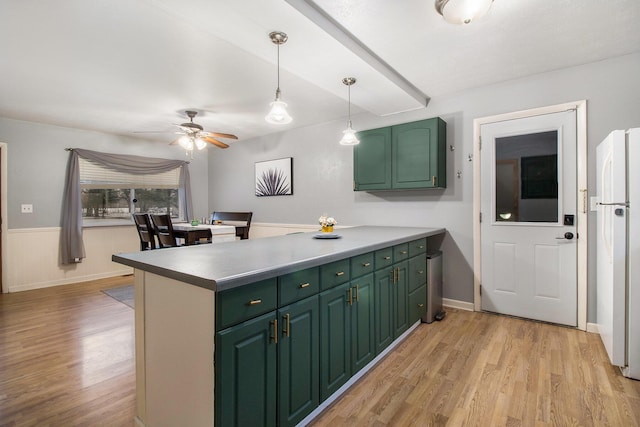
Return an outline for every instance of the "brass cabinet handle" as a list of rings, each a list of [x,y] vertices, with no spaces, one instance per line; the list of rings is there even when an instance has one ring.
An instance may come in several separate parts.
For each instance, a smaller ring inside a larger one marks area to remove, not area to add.
[[[436,185],[436,176],[432,176],[432,186],[435,187]]]
[[[418,304],[418,307],[422,308],[424,305],[425,304],[420,303],[422,304]]]
[[[386,256],[382,258],[385,260],[389,260],[392,258],[390,256]]]
[[[400,251],[400,253],[404,255],[405,254],[407,254],[407,251]]]
[[[344,275],[344,272],[342,271],[339,272],[338,273],[337,271],[336,276],[340,276]]]
[[[349,295],[348,302],[350,306],[353,305],[353,299],[352,288],[350,288],[349,291]]]
[[[419,245],[419,249],[423,249],[424,247],[424,245]]]
[[[355,285],[355,301],[358,302],[359,302],[359,290],[358,285]]]
[[[423,270],[419,270],[418,273],[419,274],[421,275],[425,272]]]
[[[290,335],[290,314],[288,313],[283,316],[285,321],[285,327],[284,331],[283,331],[286,337],[289,337]]]
[[[273,326],[273,335],[271,338],[274,344],[277,344],[278,342],[278,321],[279,320],[275,319],[271,322]]]
[[[311,285],[309,284],[311,283],[302,283],[304,284],[300,284],[299,287],[300,288],[305,288]]]
[[[370,263],[368,262],[364,263],[361,265],[364,267],[369,267],[370,265]]]
[[[260,299],[255,299],[257,300],[252,300],[247,303],[247,305],[251,306],[256,305],[262,303],[262,300]]]

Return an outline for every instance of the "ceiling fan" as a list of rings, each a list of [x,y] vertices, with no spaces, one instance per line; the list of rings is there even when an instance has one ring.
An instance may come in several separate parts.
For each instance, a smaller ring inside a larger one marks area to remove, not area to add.
[[[189,151],[193,151],[194,148],[201,150],[205,148],[208,143],[224,149],[230,146],[216,138],[224,138],[238,140],[237,136],[230,134],[204,131],[203,127],[193,121],[194,117],[198,114],[196,111],[187,110],[185,113],[191,121],[177,125],[180,129],[177,133],[183,135],[169,144],[171,145],[179,145]]]

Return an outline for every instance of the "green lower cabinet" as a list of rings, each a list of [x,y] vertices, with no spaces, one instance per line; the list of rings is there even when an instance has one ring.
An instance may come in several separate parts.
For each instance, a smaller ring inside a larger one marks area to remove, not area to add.
[[[275,426],[277,418],[276,410],[277,364],[277,346],[274,341],[275,311],[221,331],[215,335],[215,425],[220,426]]]
[[[320,361],[320,398],[322,402],[342,386],[350,377],[350,321],[349,296],[351,289],[350,282],[320,293]]]
[[[396,278],[393,287],[394,299],[393,306],[394,328],[393,339],[395,339],[404,333],[409,327],[408,312],[408,261],[404,261],[394,264],[396,271]]]
[[[427,308],[426,303],[427,295],[426,288],[426,283],[417,289],[410,293],[408,298],[409,304],[409,323],[410,325],[414,323],[419,320],[422,316],[426,314]]]
[[[394,270],[392,266],[375,272],[374,277],[374,304],[375,344],[376,354],[378,354],[388,346],[393,340],[393,305],[394,299],[393,284]]]
[[[374,334],[374,297],[373,274],[369,274],[324,292],[320,293],[320,397],[323,402],[341,387],[358,371],[375,357]]]
[[[280,336],[278,342],[278,426],[294,426],[319,405],[319,317],[318,294],[305,299],[278,310]]]
[[[351,375],[353,375],[369,363],[376,355],[375,348],[374,321],[375,317],[374,304],[374,278],[373,274],[369,274],[353,280],[351,283],[353,291],[353,304],[351,307]]]

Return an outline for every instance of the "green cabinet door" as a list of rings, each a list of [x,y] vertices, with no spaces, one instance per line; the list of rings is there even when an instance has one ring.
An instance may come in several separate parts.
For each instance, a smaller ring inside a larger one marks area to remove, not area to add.
[[[218,332],[215,337],[215,425],[220,426],[276,426],[277,346],[275,342],[275,311]]]
[[[418,321],[422,316],[426,314],[426,283],[411,292],[410,292],[408,297],[409,311],[409,323],[410,325]]]
[[[393,339],[398,337],[407,330],[409,326],[408,315],[408,260],[394,264],[396,272],[395,282],[393,285],[393,313],[394,323]]]
[[[391,144],[391,127],[386,127],[359,132],[358,136],[360,143],[354,147],[354,190],[359,191],[387,189],[391,188],[392,169],[391,162],[392,151]]]
[[[319,405],[319,334],[318,295],[314,295],[278,310],[280,336],[278,342],[278,426],[294,426]],[[250,407],[246,406],[243,410],[251,411]]]
[[[351,321],[351,375],[353,375],[369,363],[375,356],[374,321],[375,315],[374,308],[374,278],[373,274],[368,274],[359,278],[355,279],[351,282],[352,290]]]
[[[322,402],[342,386],[351,377],[350,366],[350,312],[349,299],[351,287],[349,282],[323,292],[319,295],[320,301],[320,357],[321,361],[320,376],[320,397]]]
[[[444,173],[444,160],[446,156],[446,134],[440,139],[440,134],[446,128],[444,123],[439,117],[425,120],[393,126],[392,131],[392,187],[399,189],[424,188],[446,188],[446,177]]]
[[[394,340],[394,319],[393,315],[394,299],[393,266],[379,270],[374,273],[374,313],[375,335],[375,343],[376,355],[383,351]]]

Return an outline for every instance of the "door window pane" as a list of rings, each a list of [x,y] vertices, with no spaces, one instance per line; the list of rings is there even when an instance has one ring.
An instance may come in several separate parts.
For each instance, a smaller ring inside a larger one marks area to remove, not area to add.
[[[499,222],[543,222],[558,223],[558,131],[551,131],[495,138],[495,220]]]

